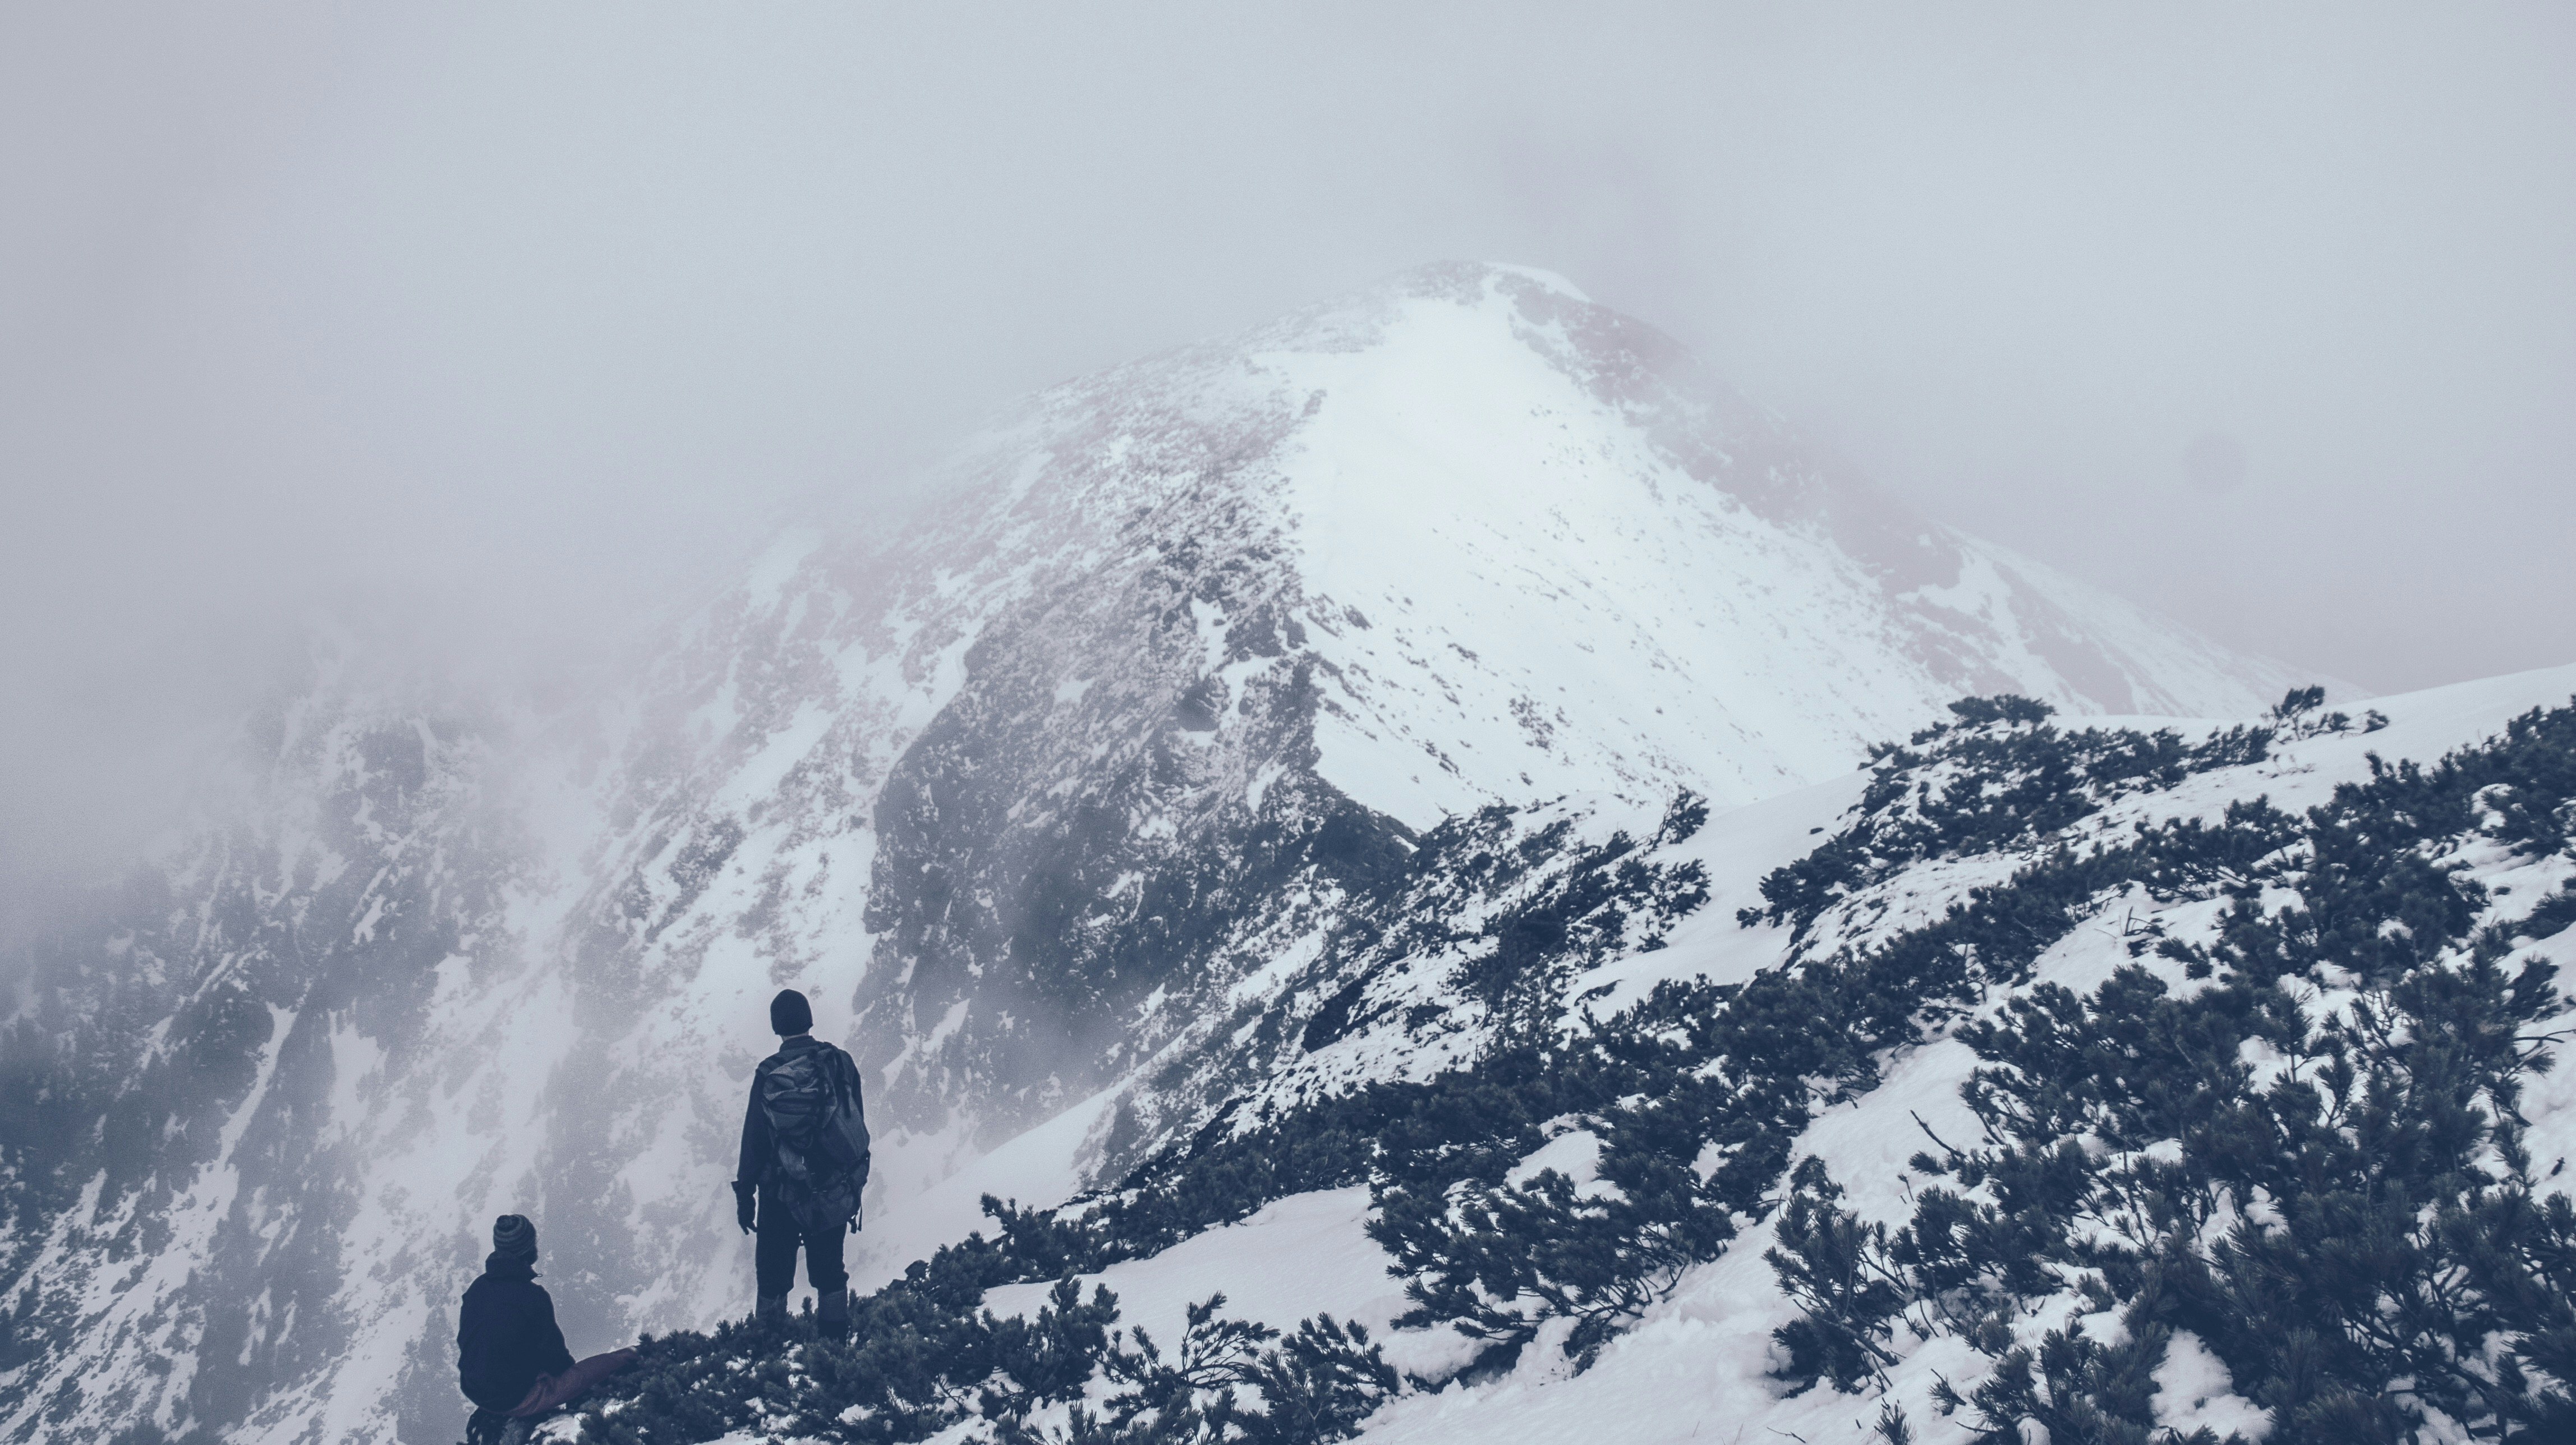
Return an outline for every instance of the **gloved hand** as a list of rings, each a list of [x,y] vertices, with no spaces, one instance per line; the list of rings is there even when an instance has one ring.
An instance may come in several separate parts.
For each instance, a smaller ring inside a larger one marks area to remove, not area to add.
[[[731,1184],[737,1199],[737,1221],[743,1233],[754,1233],[756,1221],[756,1185],[738,1181]]]

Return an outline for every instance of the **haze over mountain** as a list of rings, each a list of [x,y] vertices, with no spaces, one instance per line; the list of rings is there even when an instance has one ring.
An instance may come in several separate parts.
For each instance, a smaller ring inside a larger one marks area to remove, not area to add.
[[[691,588],[817,489],[862,510],[1010,396],[1264,318],[1434,256],[1499,255],[1549,266],[1680,339],[1920,510],[2251,650],[2393,690],[2548,664],[2576,596],[2565,458],[2576,451],[2576,293],[2563,263],[2576,220],[2576,15],[2551,7],[1991,8],[1973,18],[1901,7],[1648,6],[1609,20],[1570,6],[1320,3],[1255,14],[1146,5],[1085,13],[786,4],[730,14],[468,1],[429,9],[19,7],[0,17],[0,331],[0,676],[0,924],[127,856],[189,782],[183,742],[250,705],[310,614],[388,613],[405,650],[545,679],[594,659],[626,614]]]
[[[1288,1104],[1467,1065],[1529,1004],[1462,993],[1349,932],[1432,885],[1409,873],[1462,830],[1559,827],[1546,847],[1830,784],[1964,695],[2017,694],[2074,715],[2252,716],[2307,676],[2227,649],[1894,504],[1712,379],[1672,340],[1540,271],[1457,263],[1426,268],[1225,341],[1179,350],[1040,393],[956,456],[931,507],[901,529],[795,527],[588,708],[456,695],[328,647],[249,724],[195,831],[20,958],[9,1057],[6,1439],[138,1428],[248,1440],[453,1439],[450,1307],[494,1212],[540,1215],[565,1325],[578,1339],[709,1324],[742,1308],[749,1266],[722,1188],[769,991],[804,987],[867,1071],[879,1152],[859,1275],[871,1284],[974,1225],[973,1193],[998,1181],[1031,1205],[1141,1165],[1256,1096]],[[1676,883],[1675,919],[1707,902]]]

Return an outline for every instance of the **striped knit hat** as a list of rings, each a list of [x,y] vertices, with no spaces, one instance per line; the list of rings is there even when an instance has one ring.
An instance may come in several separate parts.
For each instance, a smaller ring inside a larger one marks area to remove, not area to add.
[[[538,1253],[536,1228],[527,1217],[516,1214],[504,1214],[497,1218],[492,1231],[494,1253],[515,1257],[533,1263]]]

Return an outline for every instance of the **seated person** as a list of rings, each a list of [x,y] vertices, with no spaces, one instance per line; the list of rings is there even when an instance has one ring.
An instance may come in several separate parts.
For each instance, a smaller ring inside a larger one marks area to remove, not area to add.
[[[574,1361],[556,1322],[549,1293],[533,1282],[537,1252],[536,1230],[526,1216],[500,1215],[493,1228],[493,1247],[481,1276],[466,1290],[460,1311],[458,1336],[460,1382],[463,1392],[478,1406],[468,1434],[474,1441],[525,1439],[526,1422],[566,1405],[635,1359],[637,1351],[630,1347]]]

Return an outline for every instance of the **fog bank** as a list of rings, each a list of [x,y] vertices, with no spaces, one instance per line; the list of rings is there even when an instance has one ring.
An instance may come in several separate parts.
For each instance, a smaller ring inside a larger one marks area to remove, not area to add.
[[[2036,6],[1979,10],[1324,5],[1271,15],[1135,4],[1110,13],[873,7],[13,8],[0,34],[0,671],[0,873],[13,900],[123,857],[186,783],[189,752],[293,658],[307,619],[355,615],[384,647],[519,683],[569,675],[786,518],[819,508],[864,526],[939,449],[1008,396],[1148,351],[1240,327],[1430,258],[1468,255],[1541,264],[1666,329],[1931,513],[2165,610],[2227,641],[2390,690],[2569,660],[2576,374],[2576,18],[2560,8],[2177,7],[2124,15]]]

